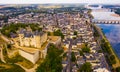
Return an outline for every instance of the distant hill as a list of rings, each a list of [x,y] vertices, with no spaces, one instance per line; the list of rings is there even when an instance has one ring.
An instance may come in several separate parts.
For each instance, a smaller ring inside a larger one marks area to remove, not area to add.
[[[5,8],[1,8],[0,10],[16,10],[16,8],[12,7],[3,7]]]
[[[120,8],[116,9],[115,8],[115,13],[119,15],[120,15]]]
[[[120,8],[120,5],[103,5],[103,8]]]

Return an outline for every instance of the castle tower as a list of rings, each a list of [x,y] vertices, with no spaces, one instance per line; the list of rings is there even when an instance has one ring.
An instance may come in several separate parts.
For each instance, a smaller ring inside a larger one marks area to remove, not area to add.
[[[30,26],[30,24],[27,28],[26,26],[27,31],[32,32],[32,30]]]
[[[24,36],[24,34],[19,34],[20,46],[21,46],[25,45],[23,44],[23,40],[22,40]]]
[[[47,33],[45,33],[44,36],[44,42],[48,41],[47,40]]]
[[[34,35],[35,45],[36,48],[41,48],[41,43],[40,36],[38,35]]]

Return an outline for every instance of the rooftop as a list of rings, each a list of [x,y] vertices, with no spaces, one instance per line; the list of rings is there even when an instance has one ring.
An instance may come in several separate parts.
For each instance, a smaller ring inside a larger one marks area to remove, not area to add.
[[[48,37],[50,40],[51,41],[55,42],[56,41],[61,37],[59,36],[48,36]]]
[[[40,50],[44,50],[47,46],[47,45],[50,43],[46,41],[42,46],[40,49]]]
[[[37,52],[38,51],[40,50],[33,48],[31,48],[21,47],[20,50],[22,50],[28,53],[33,54]]]
[[[41,36],[45,33],[41,31],[40,32],[36,30],[37,31],[31,32],[33,31],[29,31],[26,29],[22,29],[22,27],[19,31],[19,34],[24,34],[25,37],[33,37],[35,35],[39,35]]]

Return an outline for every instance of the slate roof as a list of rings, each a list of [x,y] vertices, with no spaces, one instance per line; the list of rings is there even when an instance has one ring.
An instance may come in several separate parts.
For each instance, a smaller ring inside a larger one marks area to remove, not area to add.
[[[24,37],[34,37],[32,36],[37,35],[41,36],[45,33],[41,31],[40,32],[36,30],[35,32],[28,31],[25,29],[20,29],[19,32],[19,34],[24,34]]]

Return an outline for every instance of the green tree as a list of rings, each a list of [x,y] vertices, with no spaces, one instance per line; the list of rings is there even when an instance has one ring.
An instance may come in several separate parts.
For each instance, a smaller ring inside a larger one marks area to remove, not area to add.
[[[74,31],[74,35],[77,35],[77,31]]]
[[[80,50],[79,52],[81,57],[82,56],[84,55],[83,52],[83,51]]]
[[[9,44],[7,44],[7,48],[11,49],[12,46]]]
[[[39,68],[36,69],[36,72],[49,72],[47,71],[52,72],[61,72],[62,70],[62,65],[61,60],[62,62],[62,57],[59,55],[61,55],[63,51],[61,50],[60,50],[53,45],[50,45],[50,47],[48,49],[47,55],[45,59],[41,65],[37,67]]]
[[[116,64],[115,56],[113,55],[112,55],[109,57],[111,64]]]
[[[76,58],[74,52],[72,52],[71,55],[71,61],[74,62],[76,61]]]
[[[39,28],[38,24],[28,24],[16,23],[18,24],[11,23],[13,24],[6,25],[1,29],[1,33],[8,37],[10,37],[10,33],[12,33],[16,34],[16,31],[20,28],[24,28],[30,26],[33,31],[37,30],[40,31],[43,29],[41,28]]]
[[[49,36],[52,34],[49,32],[46,34]]]
[[[85,47],[81,49],[83,50],[81,51],[88,53],[90,52],[90,48],[86,47]]]
[[[120,67],[117,67],[116,70],[116,72],[120,72]]]
[[[80,67],[79,72],[92,72],[92,65],[88,62],[85,63]]]
[[[54,35],[57,36],[61,36],[62,39],[64,39],[64,35],[63,34],[60,30],[56,30],[55,32],[54,30]]]

